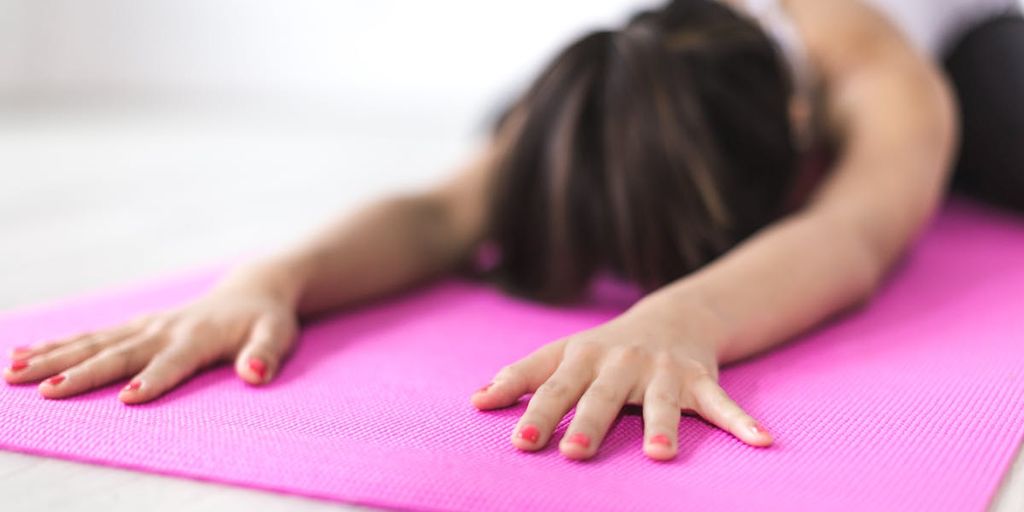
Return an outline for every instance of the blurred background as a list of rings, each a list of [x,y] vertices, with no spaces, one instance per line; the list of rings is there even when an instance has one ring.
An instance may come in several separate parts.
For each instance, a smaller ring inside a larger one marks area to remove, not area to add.
[[[558,48],[587,29],[621,22],[631,11],[658,3],[647,0],[394,1],[316,0],[0,0],[0,310],[26,306],[96,289],[138,281],[281,246],[326,221],[388,191],[420,187],[445,175],[479,144],[492,117]],[[180,510],[185,502],[191,510],[297,510],[297,500],[249,491],[0,451],[0,485],[12,510],[52,508],[67,510]],[[303,502],[301,510],[336,510],[326,504]]]
[[[622,21],[632,10],[657,3],[625,0],[524,1],[502,4],[466,0],[414,1],[295,0],[287,2],[260,0],[0,0],[0,310],[189,268],[284,244],[330,218],[388,191],[422,186],[446,174],[480,141],[491,118],[562,45],[588,28]]]
[[[641,2],[624,0],[484,2],[465,0],[414,1],[296,0],[0,0],[0,311],[148,279],[281,246],[331,218],[389,191],[421,186],[445,175],[480,142],[491,117],[561,45],[592,25],[617,22]],[[0,451],[0,492],[7,496],[1,510],[127,511],[326,510],[357,509],[296,497]]]

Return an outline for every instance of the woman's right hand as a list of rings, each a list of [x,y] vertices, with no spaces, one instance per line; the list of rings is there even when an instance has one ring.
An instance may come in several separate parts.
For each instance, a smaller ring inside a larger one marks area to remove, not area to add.
[[[245,382],[255,385],[267,383],[275,376],[294,343],[299,328],[294,305],[253,282],[236,283],[220,286],[198,299],[181,307],[143,316],[122,325],[76,335],[62,340],[14,349],[11,354],[12,363],[4,372],[5,381],[14,384],[40,381],[39,390],[44,397],[57,399],[76,395],[121,379],[134,376],[118,395],[124,403],[143,403],[159,397],[207,365],[233,360],[236,373]]]

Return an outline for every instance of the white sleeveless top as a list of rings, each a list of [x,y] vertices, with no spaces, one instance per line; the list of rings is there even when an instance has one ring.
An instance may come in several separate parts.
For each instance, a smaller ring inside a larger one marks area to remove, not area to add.
[[[1017,0],[863,0],[886,16],[908,39],[916,48],[938,62],[960,36],[981,21],[1017,8]],[[780,4],[780,0],[738,0],[747,14],[754,18],[777,43],[790,69],[798,102],[808,111],[802,113],[808,118],[797,134],[797,143],[803,150],[812,145],[819,121],[814,111],[819,101],[819,78],[810,64],[804,42],[789,15]]]
[[[863,0],[885,14],[897,28],[901,30],[911,44],[936,60],[941,59],[956,39],[987,18],[1018,8],[1017,0]],[[816,108],[820,99],[819,80],[811,66],[804,43],[789,14],[783,9],[778,0],[738,0],[746,12],[752,16],[778,45],[793,77],[799,117],[805,118],[798,122],[797,143],[803,150],[814,144],[814,137],[818,135],[820,120]]]
[[[861,0],[883,14],[920,50],[934,58],[941,58],[957,38],[973,26],[985,19],[1013,10],[1017,5],[1017,0]],[[740,0],[750,15],[759,20],[768,32],[774,36],[776,31],[787,33],[793,31],[788,15],[777,0]]]

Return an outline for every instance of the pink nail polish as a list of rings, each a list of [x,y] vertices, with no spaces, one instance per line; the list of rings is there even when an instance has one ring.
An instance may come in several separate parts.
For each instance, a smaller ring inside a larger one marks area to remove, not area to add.
[[[762,435],[771,435],[764,426],[759,423],[754,423],[751,427],[751,429],[755,434]]]
[[[248,360],[248,368],[258,376],[260,380],[264,380],[266,369],[266,364],[261,360],[257,358],[253,357]]]
[[[536,426],[532,425],[528,425],[519,430],[518,437],[532,443],[534,443],[538,441],[540,434],[539,430]]]
[[[590,443],[590,437],[583,433],[575,433],[568,438],[568,442],[572,443],[577,444],[585,448],[589,447]]]
[[[649,441],[652,444],[657,444],[669,447],[671,446],[671,442],[667,436],[663,434],[658,434],[651,437]]]
[[[141,388],[142,383],[140,382],[142,381],[132,381],[123,388],[124,391],[136,391]]]
[[[485,392],[494,385],[492,384],[494,383],[488,383],[488,384],[478,389],[475,393],[481,393]]]
[[[13,348],[13,352],[17,354],[18,353],[28,352],[32,350],[31,346],[25,345],[21,345],[23,346],[18,346]]]
[[[63,382],[66,378],[66,376],[62,374],[58,374],[46,380],[47,384],[52,386],[56,386]]]
[[[24,360],[16,360],[11,362],[10,367],[9,366],[10,371],[15,372],[23,370],[28,367],[28,362]]]

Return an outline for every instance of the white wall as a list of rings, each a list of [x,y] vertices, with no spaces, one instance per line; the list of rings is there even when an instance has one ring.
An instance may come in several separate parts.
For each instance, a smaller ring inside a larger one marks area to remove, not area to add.
[[[25,73],[25,58],[27,54],[25,50],[26,36],[25,28],[26,22],[25,8],[28,3],[20,1],[0,0],[0,96],[10,95],[23,88],[23,80]]]
[[[473,148],[482,121],[511,90],[568,38],[596,21],[617,21],[634,0],[492,2],[463,0],[414,1],[289,0],[0,0],[0,248],[0,310],[139,279],[282,245],[336,215],[380,195],[433,182],[448,174]]]
[[[617,21],[635,6],[652,3],[641,0],[601,0],[496,2],[465,0],[414,1],[246,0],[0,0],[0,84],[6,84],[6,91],[41,96],[93,95],[174,96],[191,95],[276,96],[334,101],[370,95],[417,102],[456,101],[478,103],[503,94],[527,76],[560,45],[581,30],[596,23]]]

